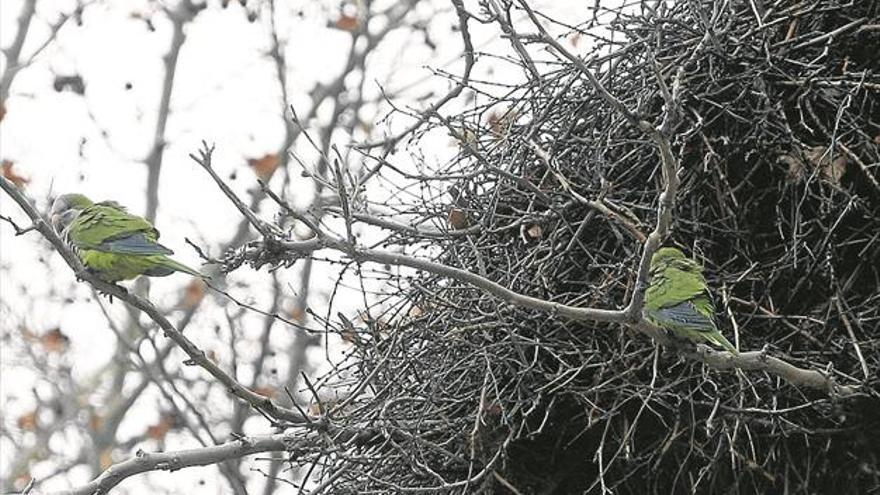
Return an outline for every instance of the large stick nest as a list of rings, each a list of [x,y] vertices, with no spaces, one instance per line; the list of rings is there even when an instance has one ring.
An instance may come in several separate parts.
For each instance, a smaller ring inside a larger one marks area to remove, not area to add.
[[[337,481],[339,492],[431,487],[450,492],[545,493],[666,493],[863,492],[880,485],[880,401],[876,392],[880,360],[880,82],[880,3],[831,1],[777,2],[758,13],[751,2],[680,2],[661,12],[618,13],[611,27],[618,41],[602,43],[583,57],[610,91],[644,120],[660,125],[664,103],[658,77],[669,86],[678,68],[689,60],[682,83],[682,123],[675,129],[674,152],[681,158],[681,185],[669,245],[677,245],[702,262],[715,295],[721,330],[744,350],[764,349],[801,367],[827,371],[842,383],[861,384],[862,395],[840,401],[762,373],[715,371],[656,347],[650,340],[619,325],[576,322],[507,305],[469,286],[426,274],[411,281],[408,292],[413,307],[401,323],[353,346],[362,361],[356,375],[370,377],[374,396],[361,402],[351,419],[385,427],[385,442],[368,444]],[[661,184],[659,155],[653,143],[608,105],[575,66],[562,58],[543,77],[499,100],[433,125],[449,127],[462,143],[461,156],[436,174],[447,179],[444,197],[425,186],[424,213],[473,230],[432,243],[438,261],[480,274],[518,292],[571,305],[613,308],[622,306],[631,293],[642,245],[622,218],[648,233],[653,227]],[[578,195],[606,206],[612,215],[577,199]]]

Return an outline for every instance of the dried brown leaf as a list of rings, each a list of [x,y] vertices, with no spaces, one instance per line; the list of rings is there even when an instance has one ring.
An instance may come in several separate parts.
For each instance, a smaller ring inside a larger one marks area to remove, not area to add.
[[[280,164],[280,160],[278,154],[267,154],[260,158],[252,158],[247,160],[248,164],[252,169],[253,171],[260,179],[265,180],[269,179]]]
[[[19,428],[23,430],[32,431],[36,430],[37,426],[38,418],[38,410],[35,409],[18,417],[16,423]]]
[[[5,178],[14,184],[17,188],[22,188],[30,182],[30,179],[23,176],[14,170],[14,163],[9,160],[4,160],[0,166],[0,173]]]
[[[291,320],[298,322],[303,322],[306,314],[303,308],[298,304],[294,304],[292,308],[288,311],[288,315]]]
[[[149,438],[160,441],[164,439],[167,434],[176,424],[176,416],[171,413],[162,413],[157,423],[148,427],[145,435]]]
[[[525,231],[527,235],[530,240],[536,240],[541,238],[543,234],[543,228],[538,224],[531,224]]]
[[[353,32],[357,31],[359,24],[359,19],[355,16],[343,14],[338,18],[334,24],[334,26],[338,29],[346,31]]]
[[[447,220],[450,226],[455,230],[460,230],[465,229],[469,226],[469,222],[465,211],[459,208],[453,207],[449,212]]]
[[[41,335],[39,339],[44,350],[51,353],[60,353],[66,351],[70,339],[57,327],[56,327]]]
[[[192,309],[198,306],[204,298],[206,293],[206,285],[204,281],[198,278],[193,278],[184,289],[183,300],[183,306],[188,309]]]
[[[832,184],[839,186],[841,178],[845,172],[847,161],[845,157],[841,154],[830,150],[824,146],[814,146],[804,150],[804,155],[807,160],[814,168],[818,167],[823,179]]]
[[[113,464],[112,447],[108,447],[102,451],[99,456],[99,463],[101,470],[105,470]]]

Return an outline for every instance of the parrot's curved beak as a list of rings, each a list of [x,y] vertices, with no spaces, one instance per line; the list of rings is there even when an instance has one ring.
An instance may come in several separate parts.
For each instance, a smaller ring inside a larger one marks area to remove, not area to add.
[[[60,211],[53,209],[50,213],[50,222],[53,228],[61,235],[78,214],[76,210],[70,209],[64,211]]]
[[[56,231],[60,231],[59,230],[61,219],[60,215],[56,213],[52,213],[49,219],[51,225]]]
[[[63,210],[58,199],[53,204],[49,212],[49,220],[51,225],[56,231],[60,233],[64,226],[62,225],[63,219]]]

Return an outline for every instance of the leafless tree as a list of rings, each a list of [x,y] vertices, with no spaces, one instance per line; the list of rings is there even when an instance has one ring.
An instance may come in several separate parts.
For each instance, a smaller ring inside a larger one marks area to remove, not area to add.
[[[879,7],[870,3],[639,2],[604,9],[598,2],[581,24],[554,19],[525,1],[487,0],[475,6],[451,0],[463,52],[463,72],[449,75],[450,89],[419,108],[406,108],[388,94],[389,116],[410,118],[400,130],[343,149],[332,137],[357,98],[341,98],[347,77],[340,78],[328,126],[310,130],[311,114],[290,114],[285,146],[301,174],[314,182],[317,200],[305,207],[293,204],[289,187],[260,180],[246,202],[217,171],[214,145],[207,143],[190,157],[242,215],[242,231],[254,233],[218,250],[198,249],[224,275],[248,266],[273,273],[302,266],[305,288],[314,262],[337,266],[339,285],[354,281],[363,297],[360,315],[333,314],[334,297],[323,314],[309,313],[324,342],[337,342],[348,351],[323,374],[292,374],[282,381],[289,395],[259,394],[259,382],[242,383],[232,368],[221,366],[142,294],[126,292],[90,274],[18,188],[4,178],[0,185],[33,222],[15,232],[39,231],[84,282],[140,311],[207,377],[240,402],[236,418],[258,413],[278,433],[221,441],[212,437],[200,450],[137,453],[71,493],[102,493],[137,473],[218,463],[234,488],[243,456],[273,451],[266,476],[274,481],[282,470],[299,472],[297,490],[315,493],[608,493],[865,491],[880,484],[880,461],[877,457],[880,277],[880,221],[878,76],[872,72],[880,46]],[[720,298],[718,317],[741,351],[733,354],[679,341],[641,318],[652,255],[663,243],[684,246],[700,257]],[[482,57],[470,36],[475,24],[491,26],[511,45],[508,61],[523,75],[520,83],[475,78]],[[437,136],[451,137],[458,150],[449,160],[428,160],[418,150]],[[266,335],[275,324],[306,325],[235,300],[220,282],[210,289],[264,316]],[[350,66],[362,68],[374,33],[365,27],[353,39]],[[283,86],[284,62],[275,36],[272,51]],[[402,22],[407,7],[394,6],[380,14]],[[269,219],[258,208],[263,200],[279,212]],[[314,162],[293,146],[299,138]],[[296,339],[288,355],[303,356]],[[191,399],[183,388],[172,403]]]

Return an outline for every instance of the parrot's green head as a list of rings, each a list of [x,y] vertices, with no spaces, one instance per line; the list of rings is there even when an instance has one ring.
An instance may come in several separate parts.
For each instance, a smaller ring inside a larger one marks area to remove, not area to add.
[[[653,255],[651,260],[650,273],[652,277],[657,274],[665,271],[670,268],[683,272],[695,274],[701,274],[703,270],[702,265],[692,259],[687,257],[681,250],[673,247],[664,247],[657,250]]]
[[[671,265],[677,260],[685,260],[687,259],[684,253],[679,249],[672,247],[662,247],[654,253],[651,259],[651,267],[652,271],[661,270]]]
[[[57,232],[62,233],[65,228],[78,216],[81,211],[88,207],[93,205],[92,201],[84,195],[72,193],[59,196],[54,202],[50,212],[50,221]]]

